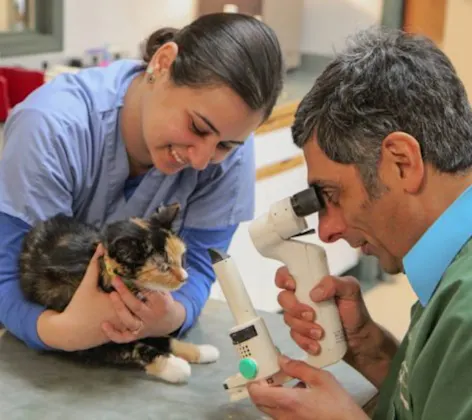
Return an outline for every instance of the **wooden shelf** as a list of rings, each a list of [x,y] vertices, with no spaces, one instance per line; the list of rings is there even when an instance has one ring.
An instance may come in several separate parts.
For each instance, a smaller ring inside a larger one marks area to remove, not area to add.
[[[292,102],[276,106],[273,112],[266,122],[256,131],[256,134],[265,134],[278,129],[289,127],[292,125],[295,113],[299,103],[298,101]],[[256,174],[256,181],[260,181],[277,175],[300,166],[304,164],[304,158],[302,154],[296,156],[263,166],[257,169]]]
[[[279,105],[274,108],[274,110],[266,122],[261,125],[256,131],[256,134],[260,134],[269,132],[278,129],[291,126],[294,120],[294,116],[297,108],[299,104],[299,101],[294,101],[288,103]]]
[[[304,156],[301,154],[294,157],[270,164],[261,167],[257,169],[256,174],[256,181],[260,181],[280,174],[287,171],[298,167],[304,165],[305,161]]]

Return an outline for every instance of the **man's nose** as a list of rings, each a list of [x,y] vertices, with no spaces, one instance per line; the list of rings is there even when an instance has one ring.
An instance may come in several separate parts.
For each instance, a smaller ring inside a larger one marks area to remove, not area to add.
[[[218,143],[209,139],[204,140],[199,143],[188,148],[188,156],[191,166],[195,169],[199,170],[203,170],[206,168],[213,157]]]
[[[318,213],[319,222],[318,227],[318,234],[321,240],[326,243],[332,243],[342,238],[347,228],[344,218],[340,209],[329,207]]]

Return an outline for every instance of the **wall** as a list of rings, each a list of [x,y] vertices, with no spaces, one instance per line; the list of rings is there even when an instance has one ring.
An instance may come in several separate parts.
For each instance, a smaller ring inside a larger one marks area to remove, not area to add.
[[[302,52],[324,55],[328,55],[332,54],[333,50],[341,48],[346,37],[357,30],[381,23],[383,0],[304,0],[304,7],[301,48]]]
[[[471,23],[472,17],[472,2],[469,0],[448,0],[445,19],[444,36],[442,46],[443,50],[451,60],[464,84],[468,93],[469,98],[472,102],[472,57],[469,52],[470,50],[470,40],[472,33]]]
[[[134,56],[138,51],[138,45],[151,31],[160,26],[169,25],[180,27],[192,20],[196,10],[196,0],[141,0],[134,2],[127,0],[89,0],[73,1],[67,0],[64,5],[65,13],[64,53],[45,54],[22,57],[3,58],[1,63],[6,65],[19,63],[28,67],[40,67],[44,60],[54,63],[61,62],[63,58],[82,53],[85,49],[110,43]],[[343,45],[345,37],[357,29],[380,23],[383,0],[304,0],[304,5],[301,46],[301,52],[329,55],[334,49]],[[94,30],[85,30],[91,26]]]
[[[140,0],[136,2],[128,0],[83,0],[77,1],[66,0],[64,7],[64,51],[60,53],[35,55],[20,57],[2,58],[1,63],[6,65],[19,63],[27,67],[40,67],[44,60],[54,63],[62,62],[64,58],[82,54],[85,49],[102,46],[106,43],[114,45],[119,48],[134,56],[138,53],[139,44],[155,29],[162,26],[183,26],[193,18],[194,12],[194,0]]]

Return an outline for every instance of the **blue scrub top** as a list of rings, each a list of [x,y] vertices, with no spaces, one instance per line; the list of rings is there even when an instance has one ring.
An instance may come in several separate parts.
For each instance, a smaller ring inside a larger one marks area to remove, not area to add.
[[[130,179],[127,155],[119,128],[119,115],[127,88],[135,76],[144,69],[142,62],[131,60],[119,60],[106,67],[94,67],[75,74],[63,74],[35,91],[12,111],[5,125],[5,146],[0,166],[0,322],[11,332],[31,347],[43,349],[48,348],[38,337],[36,329],[37,319],[44,308],[25,301],[19,289],[17,264],[22,238],[31,225],[59,213],[66,214],[99,227],[108,222],[133,216],[146,217],[162,204],[180,203],[182,210],[175,225],[187,243],[188,283],[172,295],[186,308],[186,320],[180,331],[181,335],[195,323],[209,295],[214,275],[206,250],[210,247],[227,249],[239,222],[252,219],[254,215],[255,166],[253,136],[244,145],[236,149],[221,164],[210,164],[203,172],[188,168],[174,175],[166,175],[153,168],[143,176]]]

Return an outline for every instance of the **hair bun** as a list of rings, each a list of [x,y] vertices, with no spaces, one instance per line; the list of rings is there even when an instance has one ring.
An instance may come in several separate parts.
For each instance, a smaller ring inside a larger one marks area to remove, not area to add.
[[[178,29],[170,27],[166,27],[157,30],[148,38],[144,45],[143,60],[147,63],[149,63],[157,49],[161,46],[168,42],[173,40],[179,31]]]

